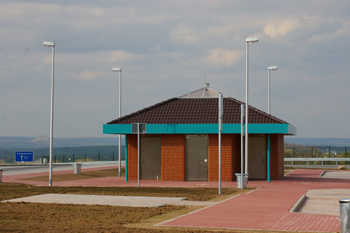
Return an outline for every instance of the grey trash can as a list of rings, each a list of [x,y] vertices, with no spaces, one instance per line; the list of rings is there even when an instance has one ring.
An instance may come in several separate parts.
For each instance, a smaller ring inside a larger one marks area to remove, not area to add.
[[[340,207],[340,221],[341,219],[340,226],[340,233],[350,233],[350,198],[346,198],[344,199],[339,199]]]
[[[0,184],[2,181],[2,174],[3,170],[0,169]]]
[[[241,184],[242,180],[241,173],[237,173],[235,174],[236,176],[237,184],[237,188],[241,188]],[[247,187],[248,183],[248,175],[250,174],[243,174],[243,189],[245,189]]]
[[[82,163],[75,163],[73,164],[74,168],[74,174],[76,174],[80,175],[81,173],[81,167]]]

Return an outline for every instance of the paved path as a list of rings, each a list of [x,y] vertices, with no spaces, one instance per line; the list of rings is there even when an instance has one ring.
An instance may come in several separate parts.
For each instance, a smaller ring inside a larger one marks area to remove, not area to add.
[[[249,181],[249,187],[261,187],[250,193],[240,195],[223,202],[177,218],[158,225],[167,226],[200,227],[215,228],[250,229],[260,229],[298,231],[335,232],[340,230],[340,224],[337,216],[317,214],[312,214],[296,213],[288,211],[298,199],[310,189],[329,189],[350,188],[350,181],[342,179],[334,179],[318,178],[322,171],[318,170],[296,170],[288,175],[284,180],[278,181],[273,181],[270,183],[259,181]]]

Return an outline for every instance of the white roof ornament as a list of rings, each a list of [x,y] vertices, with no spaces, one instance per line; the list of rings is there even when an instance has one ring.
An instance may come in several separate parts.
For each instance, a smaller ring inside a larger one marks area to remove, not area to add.
[[[190,99],[197,98],[217,98],[218,92],[215,91],[209,88],[209,83],[205,83],[205,87],[194,91],[186,94],[179,97],[177,98],[192,98]],[[225,95],[222,96],[226,97]]]

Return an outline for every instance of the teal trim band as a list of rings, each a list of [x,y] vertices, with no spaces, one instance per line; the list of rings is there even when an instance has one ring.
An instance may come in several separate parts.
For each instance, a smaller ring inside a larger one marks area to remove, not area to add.
[[[146,133],[149,134],[218,134],[218,124],[146,124]],[[293,135],[296,133],[296,129],[293,125],[287,124],[249,124],[249,134],[278,134]],[[103,127],[103,134],[131,134],[131,124],[104,124]],[[241,134],[240,124],[223,124],[223,129],[222,134]]]
[[[131,134],[132,132],[131,124],[104,124],[103,127],[103,134]],[[117,132],[119,133],[116,133]]]
[[[128,182],[128,135],[125,135],[125,181]]]
[[[271,171],[270,173],[271,168],[270,163],[271,163],[270,158],[270,142],[271,142],[270,138],[270,134],[268,134],[267,137],[267,182],[270,182],[270,177]]]

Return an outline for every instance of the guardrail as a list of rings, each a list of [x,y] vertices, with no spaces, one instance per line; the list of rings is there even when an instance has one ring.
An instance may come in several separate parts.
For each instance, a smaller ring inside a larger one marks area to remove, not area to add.
[[[350,162],[350,158],[284,158],[284,161],[287,162],[292,162],[292,165],[294,165],[294,162],[307,162],[307,165],[309,165],[309,162],[322,162],[322,166],[323,164],[323,162],[336,162],[336,165],[338,165],[338,162]]]

